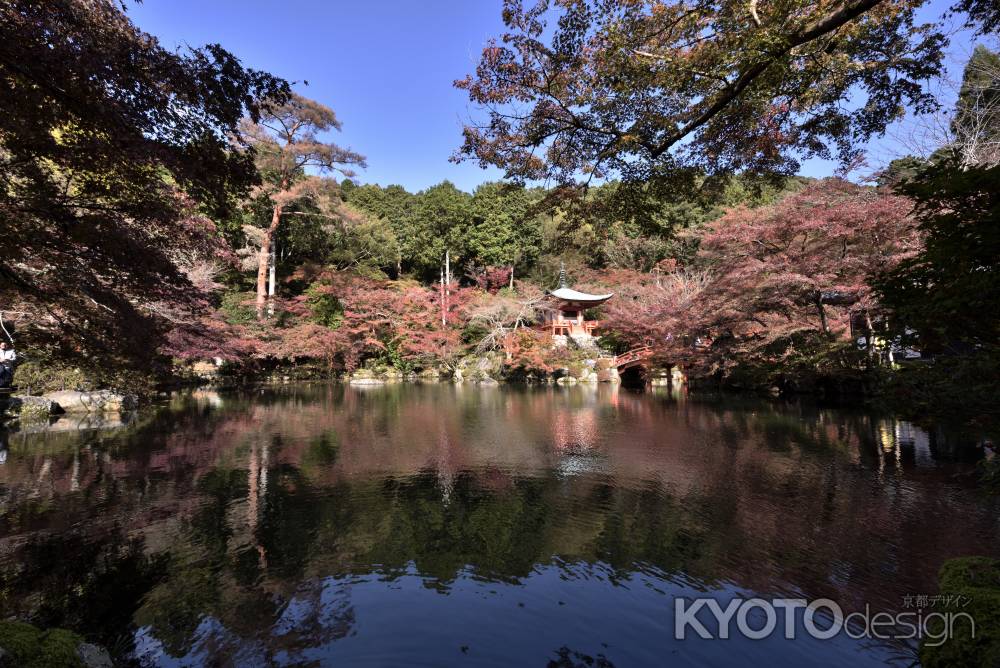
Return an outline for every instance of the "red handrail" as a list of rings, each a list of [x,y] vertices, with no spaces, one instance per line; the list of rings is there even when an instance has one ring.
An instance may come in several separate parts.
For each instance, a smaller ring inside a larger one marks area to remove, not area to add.
[[[631,364],[652,355],[652,349],[648,346],[641,346],[632,349],[614,358],[615,366],[620,368],[625,365]]]

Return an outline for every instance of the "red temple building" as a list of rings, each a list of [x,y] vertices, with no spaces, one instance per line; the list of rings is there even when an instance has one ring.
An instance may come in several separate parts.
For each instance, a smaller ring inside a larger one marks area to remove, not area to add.
[[[584,311],[600,305],[612,297],[613,293],[597,295],[581,292],[568,287],[566,283],[565,270],[560,270],[559,288],[549,292],[543,302],[543,306],[541,327],[555,336],[571,336],[575,339],[592,338],[594,330],[600,325],[598,320],[584,320]]]

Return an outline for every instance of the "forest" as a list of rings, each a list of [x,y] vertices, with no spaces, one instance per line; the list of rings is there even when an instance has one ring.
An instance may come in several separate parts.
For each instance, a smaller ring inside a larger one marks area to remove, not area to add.
[[[190,380],[194,366],[211,362],[232,378],[329,377],[375,367],[446,378],[464,356],[495,355],[506,379],[546,379],[571,363],[575,354],[535,327],[541,298],[565,276],[578,289],[616,294],[598,313],[602,348],[612,353],[649,345],[653,364],[682,367],[689,379],[729,387],[890,398],[917,415],[957,415],[976,425],[996,421],[994,393],[1000,360],[1000,54],[980,45],[965,65],[955,101],[939,100],[921,83],[943,75],[942,53],[948,37],[936,23],[917,23],[918,0],[766,3],[708,2],[504,2],[506,33],[484,47],[476,71],[455,83],[483,113],[457,140],[453,159],[501,168],[506,177],[465,192],[447,181],[418,192],[363,182],[365,156],[331,141],[342,126],[334,110],[282,79],[247,67],[219,44],[170,52],[132,23],[123,5],[103,0],[9,1],[0,10],[0,180],[1,321],[22,357],[16,381],[39,391],[65,385],[144,388]],[[925,148],[881,166],[868,165],[860,147],[906,113],[926,119]],[[1000,16],[991,1],[962,0],[948,10],[979,36],[995,36]],[[803,159],[836,158],[843,175],[817,180],[796,175]]]

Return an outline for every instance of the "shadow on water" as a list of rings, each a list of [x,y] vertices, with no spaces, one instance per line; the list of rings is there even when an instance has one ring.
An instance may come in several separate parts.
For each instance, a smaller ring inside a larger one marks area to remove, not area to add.
[[[719,398],[703,402],[669,391],[640,394],[612,388],[481,388],[445,385],[367,388],[315,385],[230,394],[203,391],[176,396],[160,408],[121,425],[6,434],[0,476],[0,614],[73,629],[114,649],[119,657],[148,665],[304,665],[329,662],[458,664],[659,665],[668,655],[681,665],[743,661],[882,664],[908,651],[907,647],[867,646],[850,640],[674,641],[673,600],[695,595],[831,598],[847,609],[899,610],[905,596],[935,592],[936,571],[951,556],[998,553],[996,505],[979,497],[967,464],[942,461],[927,434],[909,424],[862,412]]]
[[[644,388],[647,382],[647,373],[644,367],[640,366],[633,366],[623,370],[620,374],[620,378],[622,386],[629,389],[640,389]]]

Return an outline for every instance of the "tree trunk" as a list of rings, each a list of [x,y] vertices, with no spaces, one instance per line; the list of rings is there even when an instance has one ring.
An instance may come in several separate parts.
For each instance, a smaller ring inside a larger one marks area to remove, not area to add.
[[[267,316],[271,318],[274,314],[274,303],[276,276],[276,268],[277,260],[276,245],[272,240],[269,266],[268,289]]]
[[[281,205],[277,205],[273,208],[271,225],[265,230],[258,258],[258,267],[256,293],[256,312],[258,320],[263,320],[265,316],[267,301],[268,278],[271,256],[271,248],[273,241],[273,237],[279,225],[282,209]]]
[[[824,306],[822,300],[822,293],[817,293],[816,298],[816,303],[823,333],[829,333],[828,324]]]
[[[874,326],[869,311],[865,309],[865,321],[867,330],[866,335],[866,350],[869,360],[877,364],[881,361],[875,358],[877,352],[874,345]]]

